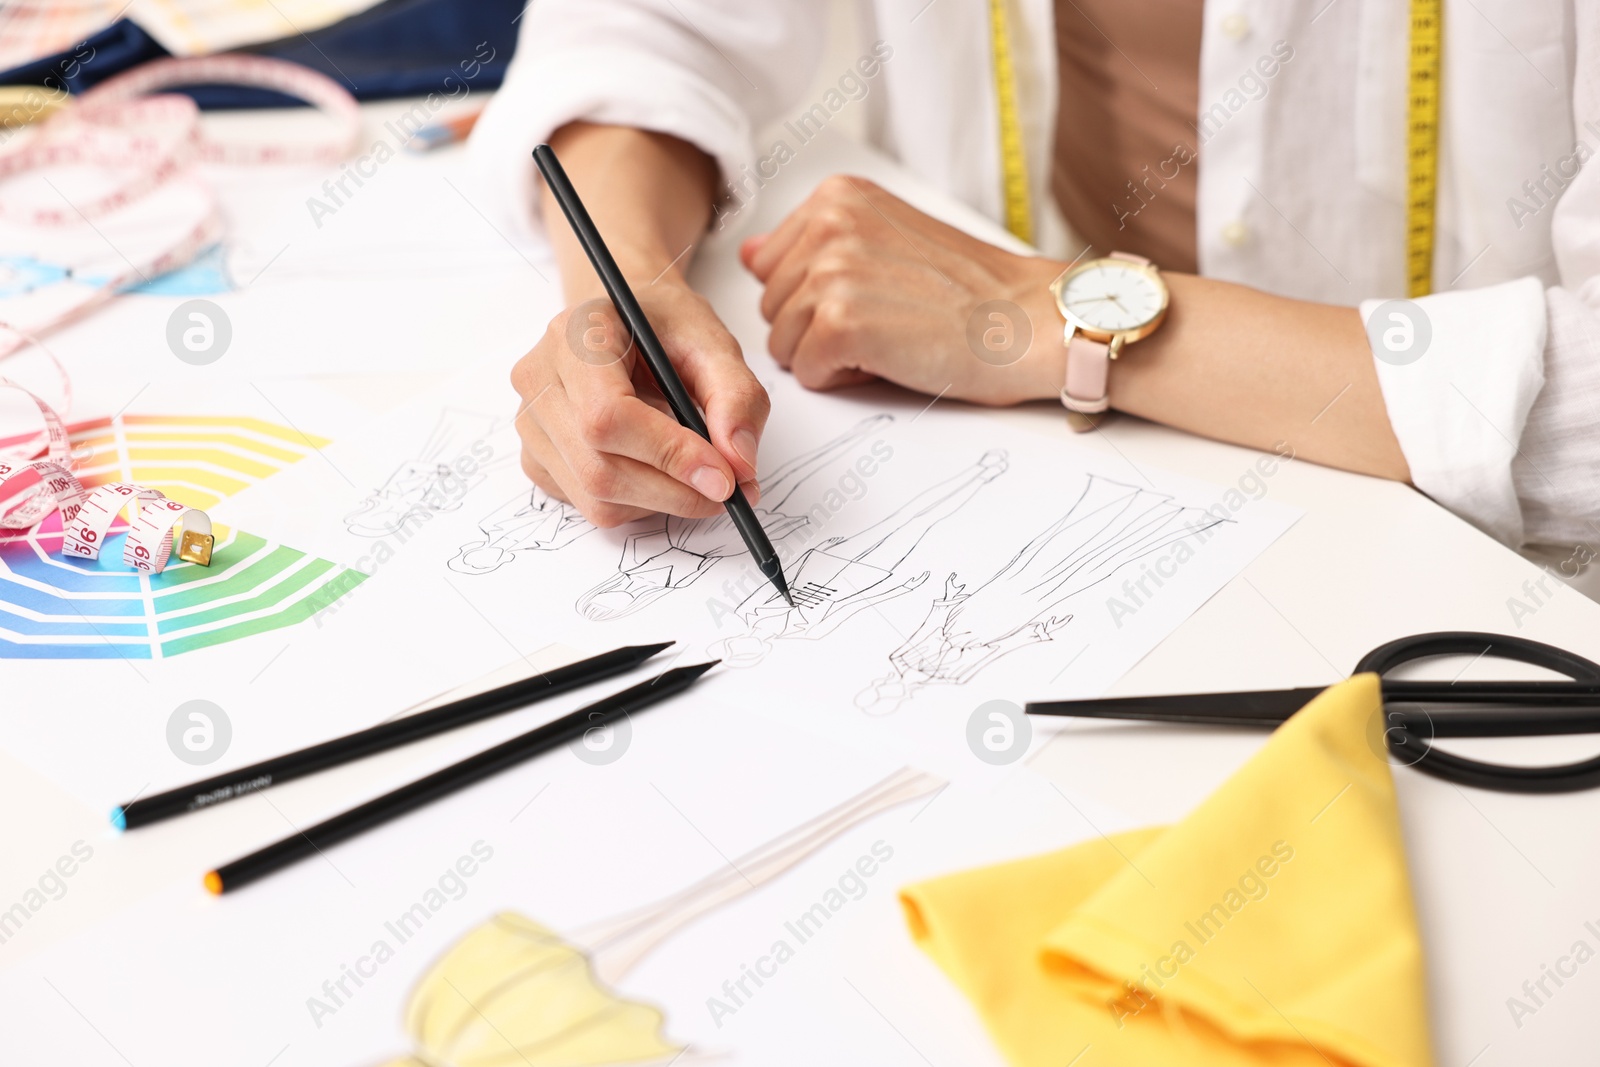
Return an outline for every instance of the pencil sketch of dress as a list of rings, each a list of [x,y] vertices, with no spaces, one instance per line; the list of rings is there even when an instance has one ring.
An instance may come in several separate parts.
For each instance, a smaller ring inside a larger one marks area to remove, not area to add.
[[[823,638],[861,611],[913,591],[927,581],[928,571],[897,581],[897,570],[935,524],[959,511],[986,485],[1005,472],[1009,463],[1005,450],[987,451],[974,465],[926,489],[889,516],[857,534],[831,538],[810,549],[786,570],[795,604],[791,609],[773,589],[759,590],[745,599],[734,612],[749,630],[711,645],[710,654],[735,667],[748,667],[761,662],[775,640]]]
[[[518,552],[559,550],[595,529],[574,506],[551,497],[537,486],[508,500],[479,522],[478,527],[482,537],[462,545],[457,555],[449,561],[449,567],[461,573],[476,574],[490,573],[512,560]]]
[[[748,551],[727,514],[692,520],[675,516],[656,520],[651,528],[626,538],[618,571],[585,593],[577,600],[576,611],[593,622],[611,621],[635,613],[666,594],[691,585],[723,558],[744,556]],[[775,548],[810,522],[802,507],[791,504],[796,492],[809,479],[855,445],[886,429],[893,421],[892,415],[882,414],[862,420],[845,433],[814,450],[794,458],[763,480],[764,495],[754,511]]]
[[[488,439],[501,420],[475,412],[445,409],[414,457],[401,463],[379,488],[374,490],[343,519],[349,533],[370,538],[388,537],[432,518],[435,514],[457,510],[468,492],[482,482],[495,455]]]
[[[1052,640],[1074,615],[1059,610],[1067,600],[1137,560],[1184,539],[1198,536],[1221,521],[1199,508],[1179,506],[1170,495],[1113,482],[1091,474],[1082,493],[1069,510],[1020,549],[1003,567],[971,593],[953,572],[917,630],[889,656],[892,670],[857,696],[856,705],[871,714],[886,714],[926,686],[964,684],[999,658],[1024,647]]]

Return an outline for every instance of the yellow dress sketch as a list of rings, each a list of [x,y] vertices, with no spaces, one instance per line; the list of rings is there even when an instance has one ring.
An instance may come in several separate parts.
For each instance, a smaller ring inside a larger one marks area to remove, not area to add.
[[[944,781],[904,767],[851,798],[741,856],[689,886],[642,907],[593,924],[569,938],[517,913],[504,912],[472,929],[450,946],[419,978],[404,1008],[404,1028],[413,1045],[412,1054],[389,1060],[384,1067],[640,1067],[690,1064],[690,1048],[667,1037],[664,1012],[615,991],[628,972],[666,939],[689,924],[789,870],[837,836],[883,811],[938,790]]]
[[[462,936],[420,979],[405,1009],[405,1027],[421,1051],[419,1055],[394,1061],[389,1067],[494,1067],[501,1064],[524,1064],[528,1067],[580,1067],[667,1062],[684,1050],[663,1037],[665,1018],[659,1009],[622,998],[604,987],[593,974],[588,956],[546,927],[514,913],[504,913]]]

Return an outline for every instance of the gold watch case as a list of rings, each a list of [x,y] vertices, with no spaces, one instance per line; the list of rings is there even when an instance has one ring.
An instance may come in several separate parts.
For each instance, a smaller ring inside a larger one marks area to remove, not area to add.
[[[1168,309],[1170,296],[1168,288],[1158,269],[1153,265],[1106,257],[1087,261],[1068,267],[1051,283],[1050,288],[1058,310],[1065,320],[1064,338],[1069,341],[1074,332],[1080,332],[1091,340],[1108,343],[1110,359],[1117,358],[1123,346],[1149,336],[1162,324]],[[1066,287],[1073,278],[1097,268],[1109,268],[1142,274],[1153,282],[1160,294],[1159,307],[1151,318],[1131,328],[1114,331],[1108,331],[1091,325],[1068,308],[1064,296]]]

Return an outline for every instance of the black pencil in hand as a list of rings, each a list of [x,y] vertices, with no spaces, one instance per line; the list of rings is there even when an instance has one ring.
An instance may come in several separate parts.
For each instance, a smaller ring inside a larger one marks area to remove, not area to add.
[[[647,366],[679,423],[709,441],[709,430],[700,413],[556,155],[548,144],[540,144],[532,151],[535,162],[640,351]],[[776,552],[741,488],[735,486],[724,507],[763,575],[775,586],[790,607],[795,605]]]

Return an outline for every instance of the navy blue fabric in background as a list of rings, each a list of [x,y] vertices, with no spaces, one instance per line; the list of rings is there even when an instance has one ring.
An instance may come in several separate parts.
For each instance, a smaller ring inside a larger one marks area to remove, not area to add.
[[[373,8],[321,30],[237,50],[243,53],[270,56],[294,62],[330,76],[360,101],[425,95],[431,92],[459,94],[461,84],[474,90],[498,88],[515,47],[519,18],[527,0],[385,0]],[[76,94],[144,62],[165,57],[169,54],[135,22],[121,19],[70,50],[0,73],[0,84],[63,86]],[[233,86],[200,86],[183,90],[203,108],[218,109],[294,106],[302,102],[272,91]]]

